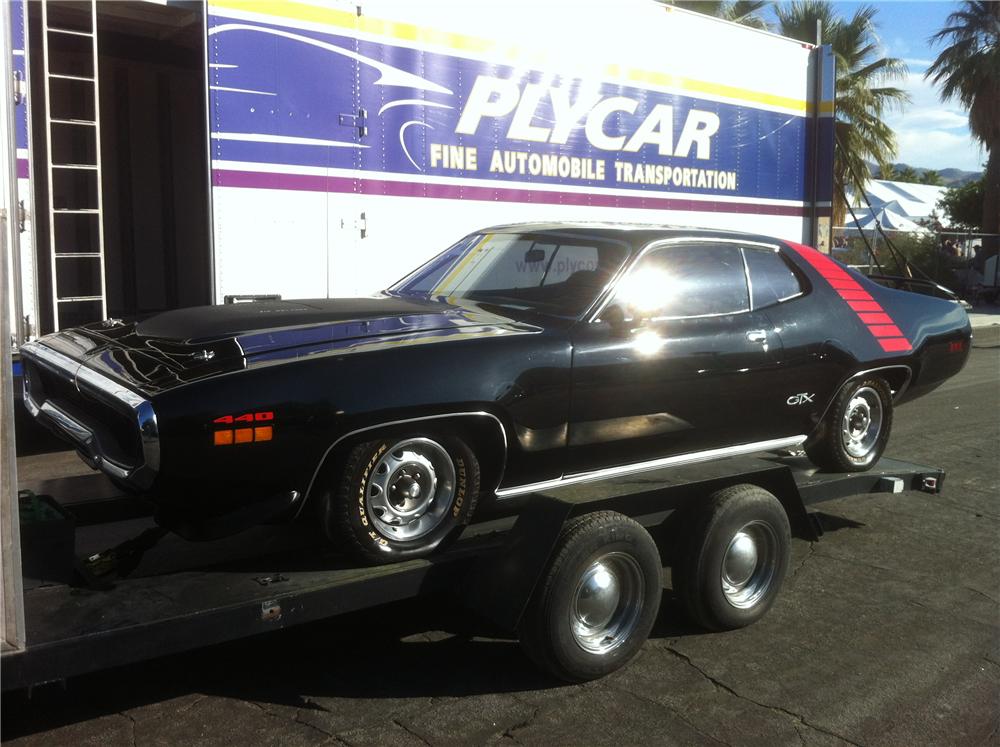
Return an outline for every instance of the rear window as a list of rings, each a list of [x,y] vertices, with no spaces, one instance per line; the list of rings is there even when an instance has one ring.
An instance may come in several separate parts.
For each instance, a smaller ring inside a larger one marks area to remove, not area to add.
[[[744,252],[751,282],[752,300],[754,309],[770,306],[798,295],[804,291],[797,275],[778,251],[767,249],[745,248]]]

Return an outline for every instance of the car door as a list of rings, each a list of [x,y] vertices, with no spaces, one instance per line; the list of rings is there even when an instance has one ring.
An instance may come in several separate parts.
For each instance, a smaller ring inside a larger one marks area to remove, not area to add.
[[[594,318],[574,329],[573,389],[569,430],[568,472],[572,473],[756,441],[763,431],[760,421],[769,417],[761,398],[780,359],[780,340],[764,314],[752,310],[741,244],[720,240],[673,240],[647,246],[621,279],[610,298]]]

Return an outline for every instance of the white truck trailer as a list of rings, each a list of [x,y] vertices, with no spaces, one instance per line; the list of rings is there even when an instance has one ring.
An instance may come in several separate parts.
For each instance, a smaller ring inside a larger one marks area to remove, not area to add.
[[[518,221],[578,219],[732,227],[825,246],[829,222],[832,163],[833,61],[830,51],[647,0],[609,3],[515,2],[494,5],[446,1],[282,2],[231,0],[198,2],[24,3],[9,4],[20,90],[17,109],[17,165],[25,228],[8,295],[16,341],[73,324],[263,293],[302,298],[366,294],[383,288],[466,233],[488,225]]]

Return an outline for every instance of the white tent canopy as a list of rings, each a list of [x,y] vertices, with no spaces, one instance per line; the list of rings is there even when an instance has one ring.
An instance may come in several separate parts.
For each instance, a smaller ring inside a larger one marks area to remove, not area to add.
[[[932,214],[947,228],[947,223],[937,210],[937,203],[948,189],[945,187],[880,180],[870,180],[867,185],[864,196],[871,205],[871,210],[864,200],[848,191],[847,199],[857,217],[857,226],[848,212],[848,227],[866,230],[874,228],[877,220],[883,228],[907,231],[928,232],[917,222],[931,218]]]

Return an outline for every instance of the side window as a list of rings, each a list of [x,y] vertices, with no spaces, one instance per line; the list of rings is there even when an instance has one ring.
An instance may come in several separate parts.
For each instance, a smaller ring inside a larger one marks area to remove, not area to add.
[[[694,244],[665,246],[652,250],[642,257],[622,281],[616,293],[616,300],[624,305],[649,317],[681,317],[728,314],[748,311],[750,307],[745,268],[739,247],[732,245]]]
[[[779,252],[767,249],[745,248],[744,250],[751,281],[753,304],[754,309],[773,305],[804,292],[799,279]]]

